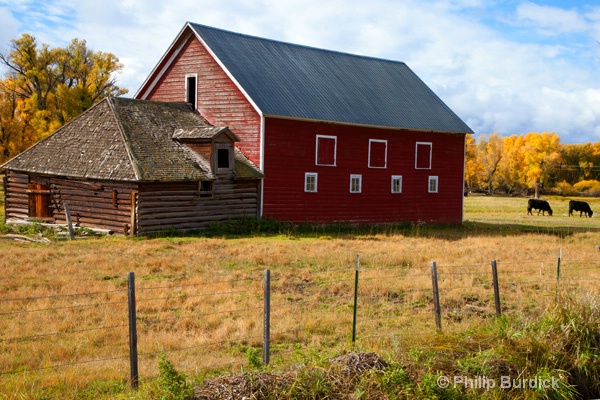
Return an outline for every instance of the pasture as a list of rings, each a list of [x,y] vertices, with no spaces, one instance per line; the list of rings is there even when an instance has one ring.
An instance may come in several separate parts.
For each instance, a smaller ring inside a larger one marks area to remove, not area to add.
[[[354,351],[374,352],[405,367],[413,386],[404,398],[429,397],[429,392],[416,392],[439,370],[461,369],[462,373],[476,375],[480,371],[456,362],[490,356],[507,343],[490,334],[500,328],[519,352],[531,346],[531,341],[513,342],[521,334],[536,340],[535,319],[547,312],[558,295],[596,292],[600,271],[600,217],[568,217],[568,198],[547,198],[554,211],[554,216],[526,215],[527,199],[505,197],[465,196],[465,225],[448,227],[417,226],[410,228],[350,232],[261,234],[241,236],[177,236],[150,238],[105,237],[71,241],[54,239],[49,243],[22,242],[6,239],[0,240],[0,305],[0,328],[3,333],[0,356],[0,396],[7,398],[160,398],[159,362],[163,354],[197,386],[214,375],[260,368],[263,270],[270,269],[273,277],[272,361],[267,372],[285,371],[301,365],[325,366],[328,358]],[[128,389],[126,273],[135,272],[137,284],[141,387],[137,393]],[[490,325],[494,313],[489,262],[498,259],[506,327]],[[432,316],[430,263],[434,260],[439,264],[443,314],[443,334],[437,331]],[[350,343],[355,256],[360,256],[359,317],[356,343]],[[560,287],[557,283],[556,260],[559,248],[564,259]],[[586,198],[593,210],[600,211],[600,199]],[[531,368],[531,359],[527,365],[514,361],[515,368]],[[471,339],[464,342],[465,331]]]

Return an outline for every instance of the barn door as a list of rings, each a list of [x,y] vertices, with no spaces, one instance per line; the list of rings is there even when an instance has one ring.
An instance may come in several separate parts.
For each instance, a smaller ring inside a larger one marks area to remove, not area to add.
[[[52,218],[51,197],[50,191],[48,185],[38,184],[29,184],[27,192],[29,197],[29,217],[32,218],[45,219]]]

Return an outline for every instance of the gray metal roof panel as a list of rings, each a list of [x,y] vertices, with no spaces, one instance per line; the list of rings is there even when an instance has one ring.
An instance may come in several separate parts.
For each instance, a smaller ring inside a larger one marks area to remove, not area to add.
[[[396,128],[461,133],[472,133],[471,129],[403,62],[356,55],[281,42],[191,23],[189,25],[230,73],[261,111],[265,115],[281,116],[304,119]]]

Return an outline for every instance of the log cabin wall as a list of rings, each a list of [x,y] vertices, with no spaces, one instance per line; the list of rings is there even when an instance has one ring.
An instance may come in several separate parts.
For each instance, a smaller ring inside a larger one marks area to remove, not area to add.
[[[7,170],[5,191],[6,195],[5,212],[5,221],[16,220],[41,219],[47,222],[61,224],[67,223],[63,205],[68,202],[73,224],[87,227],[111,230],[117,233],[123,233],[125,224],[131,229],[132,213],[132,193],[137,193],[137,183],[131,182],[96,181],[73,180],[65,178],[31,175]],[[39,218],[33,214],[30,203],[31,197],[39,194],[32,190],[31,186],[49,188],[49,218]]]
[[[5,221],[16,220],[26,220],[29,216],[29,198],[27,193],[29,182],[29,176],[26,174],[18,173],[11,171],[7,171],[4,178],[5,206],[5,213],[4,217]]]
[[[139,234],[147,234],[171,229],[182,230],[206,229],[213,222],[225,222],[229,219],[233,219],[245,216],[258,217],[258,198],[259,180],[246,180],[220,179],[213,182],[212,193],[199,192],[199,182],[147,183],[141,183],[138,198],[138,221],[137,228]]]
[[[153,233],[170,229],[183,230],[205,229],[212,223],[245,216],[258,217],[259,193],[259,180],[236,180],[224,178],[213,182],[211,192],[200,192],[200,183],[196,181],[180,182],[163,182],[147,183],[73,180],[64,178],[29,175],[12,171],[7,171],[5,182],[5,221],[37,219],[30,215],[29,199],[32,193],[28,193],[31,184],[39,184],[49,187],[51,197],[50,208],[52,217],[47,222],[66,224],[64,202],[69,204],[73,223],[85,227],[105,229],[113,231],[118,234],[130,233],[141,234]]]

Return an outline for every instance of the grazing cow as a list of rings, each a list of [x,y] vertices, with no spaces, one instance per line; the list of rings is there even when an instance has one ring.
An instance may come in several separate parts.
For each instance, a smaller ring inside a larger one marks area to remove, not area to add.
[[[580,218],[584,213],[587,217],[591,217],[593,216],[593,212],[587,202],[570,200],[569,205],[569,216],[571,216],[574,210],[575,211],[579,211],[580,213]]]
[[[551,217],[553,213],[553,212],[548,202],[544,200],[533,199],[529,199],[528,202],[527,212],[532,215],[532,209],[537,209],[538,211],[538,216],[541,211],[544,216],[546,211],[548,212]]]

